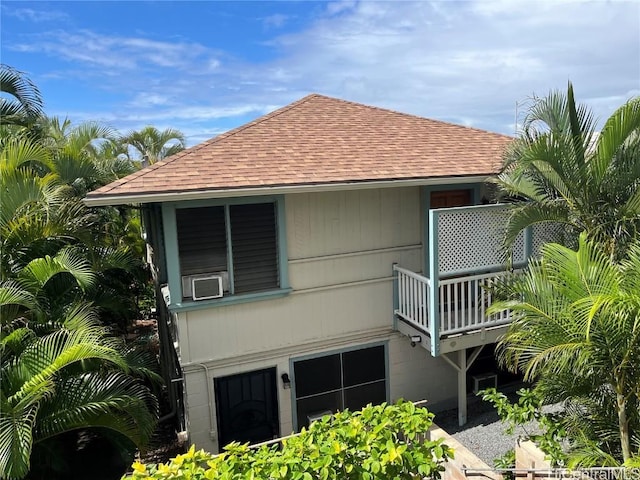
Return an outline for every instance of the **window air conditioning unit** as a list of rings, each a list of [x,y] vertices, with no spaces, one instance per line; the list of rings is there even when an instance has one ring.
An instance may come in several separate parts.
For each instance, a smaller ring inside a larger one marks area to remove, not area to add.
[[[192,296],[193,300],[201,300],[219,298],[223,296],[222,276],[212,275],[210,276],[200,277],[191,279],[192,287]]]
[[[229,291],[229,280],[227,271],[213,272],[204,274],[188,275],[182,277],[182,294],[183,298],[190,298],[196,301],[223,297],[225,291]]]
[[[473,393],[476,394],[481,390],[489,388],[497,388],[497,374],[492,372],[483,374],[472,376],[473,382]]]

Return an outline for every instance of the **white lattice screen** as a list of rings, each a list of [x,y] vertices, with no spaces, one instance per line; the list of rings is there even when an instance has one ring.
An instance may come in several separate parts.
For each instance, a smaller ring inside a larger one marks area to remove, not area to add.
[[[441,275],[490,269],[505,263],[505,257],[503,253],[503,245],[504,229],[508,215],[507,207],[491,205],[477,207],[445,209],[438,210],[438,225],[431,228],[432,235],[437,226],[439,264],[439,271]],[[514,263],[525,261],[524,235],[521,233],[514,245]]]
[[[531,256],[537,259],[540,255],[540,249],[545,243],[554,242],[561,242],[564,231],[564,226],[560,224],[552,223],[535,224],[532,228]]]

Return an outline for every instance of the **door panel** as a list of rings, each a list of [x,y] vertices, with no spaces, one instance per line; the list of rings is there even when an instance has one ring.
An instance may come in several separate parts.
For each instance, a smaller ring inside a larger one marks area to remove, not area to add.
[[[270,368],[226,377],[222,377],[214,379],[216,398],[219,444],[221,448],[232,441],[256,443],[279,437],[279,414],[278,410],[276,368]]]

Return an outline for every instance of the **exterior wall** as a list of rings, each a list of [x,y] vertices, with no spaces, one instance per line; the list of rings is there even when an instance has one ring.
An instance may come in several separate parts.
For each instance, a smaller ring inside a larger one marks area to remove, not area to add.
[[[289,279],[293,292],[287,296],[275,299],[178,312],[181,358],[184,363],[210,361],[266,351],[318,340],[337,338],[345,334],[392,327],[392,264],[396,262],[419,272],[422,261],[420,210],[420,193],[418,188],[405,188],[291,195],[285,198],[288,254]]]
[[[424,226],[423,193],[416,187],[288,195],[285,200],[289,282],[293,292],[280,298],[197,309],[181,309],[176,314],[180,340],[180,355],[184,373],[190,439],[199,447],[214,451],[218,450],[214,384],[214,378],[273,367],[277,368],[280,435],[290,434],[293,428],[293,389],[284,389],[280,379],[282,373],[290,373],[291,361],[298,357],[383,342],[387,344],[389,401],[404,398],[415,400],[428,399],[431,410],[455,406],[456,378],[451,367],[419,346],[412,348],[408,339],[393,330],[392,263],[397,263],[419,273],[424,262],[423,238]]]
[[[382,341],[387,341],[389,401],[394,401],[401,397],[414,400],[429,399],[428,408],[435,410],[455,406],[456,379],[452,368],[441,359],[431,357],[424,348],[411,346],[407,338],[395,332],[391,332],[387,329],[379,329],[366,335],[352,335],[330,341],[322,341],[259,354],[248,355],[238,358],[185,366],[185,381],[187,400],[190,441],[200,448],[214,452],[218,451],[217,428],[215,406],[214,378],[272,367],[277,367],[279,412],[282,437],[293,432],[294,408],[292,394],[295,384],[289,389],[285,389],[280,381],[280,375],[286,372],[290,374],[291,361],[302,356],[332,352],[350,347],[365,346]]]
[[[415,401],[422,400],[428,400],[426,407],[431,411],[436,412],[456,406],[457,383],[457,376],[453,367],[440,357],[434,357],[424,348],[418,345],[413,348],[407,336],[395,333],[389,343],[389,364],[390,396],[392,401],[402,398]]]

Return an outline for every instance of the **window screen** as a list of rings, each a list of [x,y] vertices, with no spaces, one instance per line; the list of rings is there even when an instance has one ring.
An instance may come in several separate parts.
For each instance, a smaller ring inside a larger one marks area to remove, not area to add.
[[[381,345],[373,347],[354,350],[294,362],[297,427],[301,428],[309,425],[309,418],[327,411],[335,412],[343,409],[358,410],[369,403],[378,404],[386,401],[386,369],[385,346]]]
[[[225,295],[229,293],[240,294],[276,289],[280,287],[278,263],[277,222],[275,202],[255,204],[228,205],[194,208],[181,208],[176,210],[176,217],[180,271],[184,285],[189,285],[191,275],[217,275],[224,271],[224,285]],[[191,293],[183,291],[183,299],[191,299]]]
[[[211,273],[227,270],[227,253],[224,206],[216,207],[192,208],[176,210],[176,218],[178,238],[178,247],[181,276]]]
[[[278,270],[275,207],[273,203],[263,204],[234,205],[230,207],[231,235],[235,292],[240,293],[278,288]]]

